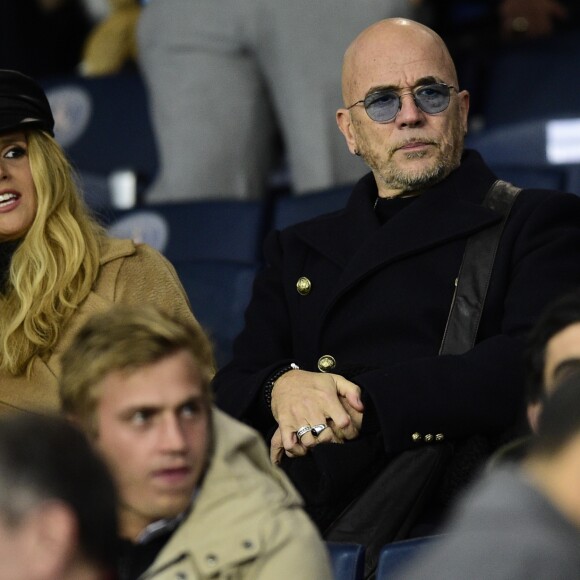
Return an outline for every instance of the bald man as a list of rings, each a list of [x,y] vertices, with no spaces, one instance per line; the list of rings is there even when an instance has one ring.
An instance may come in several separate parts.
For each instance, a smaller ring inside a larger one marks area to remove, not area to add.
[[[576,196],[535,189],[521,191],[512,208],[497,251],[474,348],[460,355],[438,356],[464,252],[469,236],[497,225],[502,216],[481,203],[497,178],[476,152],[464,149],[470,95],[461,89],[452,60],[441,38],[427,27],[406,19],[388,19],[375,23],[358,35],[345,54],[342,77],[344,105],[335,116],[350,153],[361,157],[371,170],[355,186],[345,209],[270,234],[265,244],[266,268],[258,275],[242,332],[235,343],[233,360],[219,372],[214,382],[220,407],[258,428],[271,446],[271,460],[280,463],[306,498],[308,509],[324,531],[343,507],[360,494],[380,468],[401,451],[452,442],[455,452],[476,441],[467,455],[481,459],[513,424],[523,403],[522,339],[546,303],[580,282],[580,201]],[[447,492],[433,496],[425,509],[438,511]],[[459,470],[467,466],[458,454]]]

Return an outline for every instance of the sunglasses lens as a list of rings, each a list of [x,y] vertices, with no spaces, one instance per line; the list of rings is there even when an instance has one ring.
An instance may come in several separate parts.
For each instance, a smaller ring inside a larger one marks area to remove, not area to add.
[[[385,123],[393,120],[396,116],[400,107],[400,96],[394,91],[386,91],[373,93],[367,96],[364,101],[364,106],[370,118],[376,122]],[[413,94],[417,105],[423,111],[429,114],[434,114],[442,112],[448,107],[450,100],[450,88],[444,84],[433,84],[420,87],[415,90]]]
[[[450,90],[448,86],[441,84],[434,84],[418,88],[415,92],[415,98],[418,105],[423,111],[429,114],[435,114],[443,111],[448,107],[450,100]]]
[[[374,93],[366,97],[364,101],[364,106],[370,118],[377,122],[387,122],[393,119],[396,115],[399,109],[400,100],[398,94],[393,91],[386,91]]]

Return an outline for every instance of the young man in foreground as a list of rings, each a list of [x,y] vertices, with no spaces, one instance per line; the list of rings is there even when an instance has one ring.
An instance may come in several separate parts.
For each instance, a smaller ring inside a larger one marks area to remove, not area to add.
[[[209,385],[213,372],[213,354],[205,334],[149,307],[133,309],[124,306],[90,319],[62,358],[61,395],[63,411],[84,429],[113,472],[119,491],[120,533],[123,539],[119,568],[120,580],[136,578],[230,578],[265,579],[288,577],[330,579],[332,575],[323,542],[303,511],[301,500],[282,472],[270,464],[264,444],[256,433],[212,407]]]

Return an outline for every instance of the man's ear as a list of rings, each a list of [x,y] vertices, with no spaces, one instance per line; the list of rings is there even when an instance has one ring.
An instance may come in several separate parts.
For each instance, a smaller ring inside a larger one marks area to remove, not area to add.
[[[71,508],[59,500],[51,500],[42,503],[31,510],[26,517],[26,524],[28,528],[28,539],[31,550],[32,556],[27,568],[31,571],[31,577],[38,578],[63,578],[66,571],[78,554],[78,524],[77,519]]]
[[[460,116],[464,135],[466,135],[468,131],[468,120],[470,101],[470,96],[468,90],[463,90],[458,93]]]
[[[539,422],[543,406],[541,401],[537,401],[534,403],[529,403],[527,407],[527,416],[529,425],[533,433],[538,433]]]
[[[349,110],[345,108],[339,108],[336,113],[336,119],[339,129],[344,136],[349,150],[354,156],[359,154],[353,129],[351,115]]]

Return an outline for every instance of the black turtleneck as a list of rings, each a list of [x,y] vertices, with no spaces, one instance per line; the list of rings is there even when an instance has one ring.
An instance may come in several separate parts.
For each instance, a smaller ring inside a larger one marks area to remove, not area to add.
[[[381,224],[384,224],[400,211],[410,205],[414,200],[418,199],[419,195],[413,195],[415,196],[386,198],[378,197],[376,201],[375,212]]]

